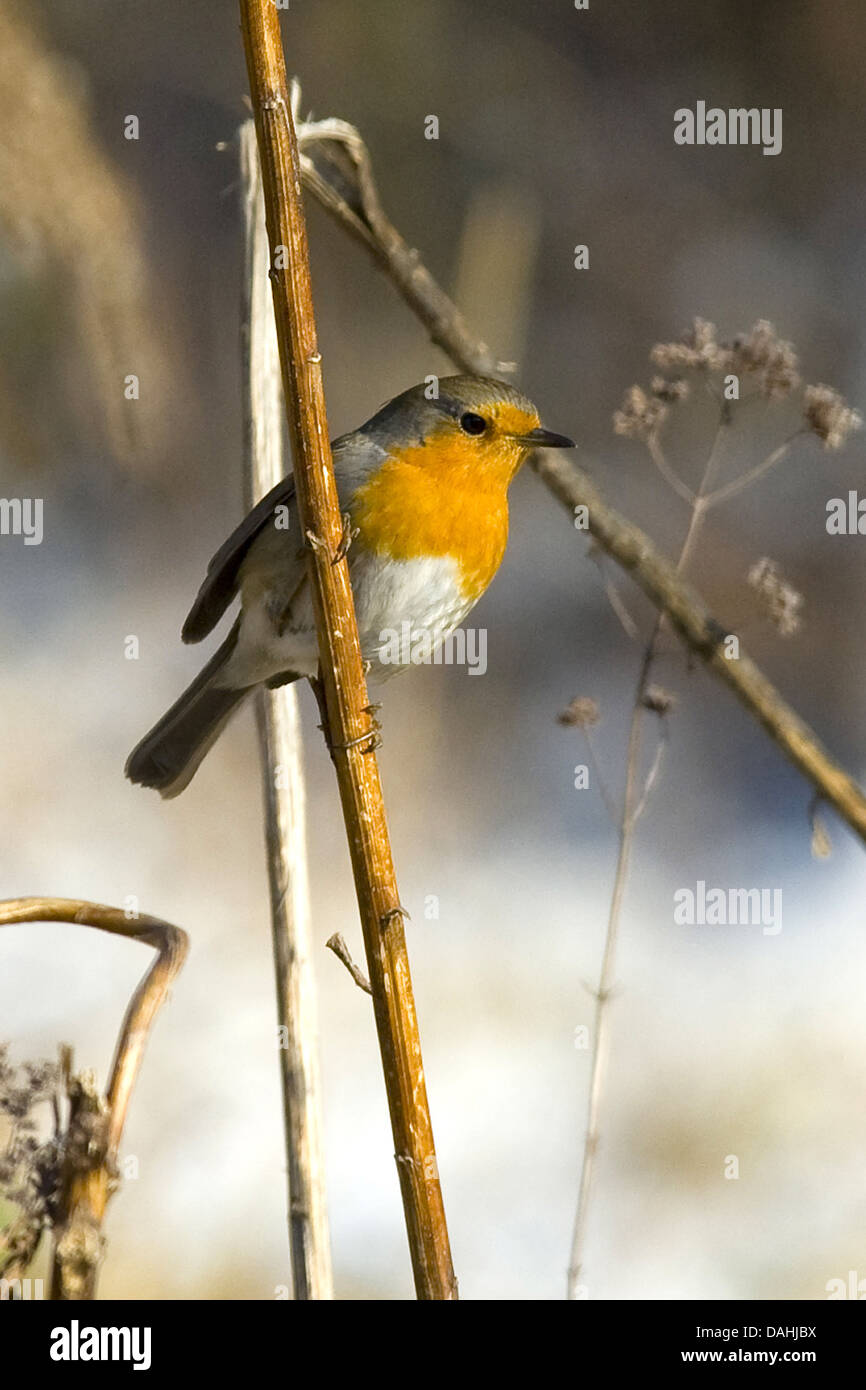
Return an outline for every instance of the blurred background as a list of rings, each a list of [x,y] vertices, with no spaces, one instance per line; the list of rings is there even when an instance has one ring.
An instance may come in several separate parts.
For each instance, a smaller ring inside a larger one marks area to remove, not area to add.
[[[168,803],[123,781],[125,755],[204,660],[179,642],[179,628],[211,555],[241,515],[239,301],[242,248],[235,130],[245,115],[246,78],[236,5],[0,0],[0,458],[3,496],[44,498],[44,543],[1,538],[0,897],[46,893],[120,904],[129,896],[191,933],[191,958],[150,1043],[123,1145],[139,1166],[110,1208],[103,1298],[270,1298],[287,1280],[284,1167],[260,785],[251,715],[240,716],[181,799]],[[373,155],[385,209],[558,431],[570,433],[608,498],[673,554],[688,518],[635,441],[613,436],[611,418],[629,385],[650,380],[649,349],[705,316],[727,337],[765,317],[798,346],[805,380],[834,384],[856,405],[866,400],[863,75],[866,10],[854,0],[793,0],[780,10],[739,0],[591,6],[523,0],[294,0],[282,23],[289,70],[302,80],[304,110],[357,123]],[[624,911],[608,1085],[584,1276],[591,1298],[824,1298],[828,1279],[866,1276],[864,847],[828,812],[831,856],[811,857],[807,786],[730,695],[668,642],[656,678],[679,695],[661,785],[640,828]],[[598,792],[573,787],[586,744],[555,716],[577,694],[599,701],[598,752],[614,795],[621,796],[626,734],[640,655],[611,612],[586,540],[529,472],[512,489],[512,539],[502,571],[470,621],[488,632],[488,674],[428,667],[385,686],[381,764],[408,930],[431,1104],[457,1274],[467,1299],[563,1298],[581,1152],[589,1058],[573,1041],[592,1014],[617,842]],[[808,438],[756,488],[713,514],[690,573],[717,612],[733,615],[756,659],[854,776],[864,779],[863,538],[826,535],[825,502],[864,485],[864,441],[833,455]],[[335,929],[363,956],[334,779],[307,690],[302,693],[330,1204],[338,1297],[413,1297],[370,1002],[323,945]],[[104,1079],[125,1002],[145,966],[140,949],[81,929],[8,928],[0,942],[0,1032],[20,1059],[52,1056],[62,1040]],[[390,396],[448,364],[360,248],[310,203],[314,283],[332,434],[357,426]],[[783,108],[783,152],[675,146],[673,112],[696,104]],[[672,893],[698,882],[783,889],[784,928],[673,926]],[[769,554],[804,596],[803,629],[789,642],[751,616],[747,568]],[[793,427],[787,402],[744,427],[726,464],[732,477]],[[695,484],[710,436],[687,406],[670,432],[670,457]],[[620,591],[646,633],[652,614],[624,579]],[[573,269],[575,244],[590,247],[590,269]],[[127,374],[140,377],[140,399],[123,399]],[[123,138],[127,115],[139,117],[140,139]],[[439,140],[424,139],[427,115],[439,116]],[[139,660],[124,659],[127,636],[139,637]]]

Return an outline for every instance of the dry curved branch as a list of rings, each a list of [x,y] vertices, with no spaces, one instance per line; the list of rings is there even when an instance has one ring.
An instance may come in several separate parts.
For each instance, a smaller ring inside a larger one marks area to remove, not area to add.
[[[130,1000],[119,1033],[106,1091],[103,1097],[88,1077],[69,1078],[70,1115],[68,1133],[73,1139],[74,1159],[65,1165],[55,1228],[55,1252],[51,1298],[57,1300],[93,1299],[103,1247],[101,1229],[115,1177],[119,1147],[131,1097],[151,1028],[185,959],[189,942],[185,931],[159,919],[142,915],[130,921],[121,909],[74,899],[50,898],[24,898],[0,902],[0,926],[40,922],[56,922],[89,927],[150,945],[158,952]]]
[[[699,594],[679,577],[674,566],[642,531],[610,507],[588,473],[571,460],[548,452],[534,456],[535,472],[573,517],[578,506],[588,508],[588,529],[600,546],[630,575],[656,607],[667,614],[678,636],[735,694],[785,754],[865,843],[866,839],[866,796],[861,788],[830,755],[810,727],[793,710],[740,646],[739,659],[727,659],[722,642],[731,632],[713,617]],[[301,122],[298,128],[302,179],[319,202],[370,251],[434,341],[462,371],[488,376],[500,367],[487,345],[472,335],[461,315],[383,213],[373,177],[370,157],[360,133],[346,122]],[[293,84],[294,109],[299,110],[300,90]]]

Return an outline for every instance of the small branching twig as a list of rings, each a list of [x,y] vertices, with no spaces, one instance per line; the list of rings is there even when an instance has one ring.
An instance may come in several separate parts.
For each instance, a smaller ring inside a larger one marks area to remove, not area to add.
[[[59,1301],[94,1299],[103,1246],[102,1228],[108,1201],[116,1183],[119,1147],[133,1089],[154,1020],[184,962],[188,946],[186,933],[166,922],[141,915],[129,921],[123,910],[78,900],[47,898],[29,898],[0,902],[0,926],[39,922],[58,922],[91,927],[152,946],[158,953],[135,991],[121,1025],[106,1093],[101,1095],[90,1072],[73,1076],[69,1051],[63,1067],[69,1114],[64,1136],[54,1138],[57,1149],[55,1175],[44,1208],[54,1231],[55,1244],[51,1298]]]
[[[600,1138],[600,1121],[608,1046],[609,1001],[614,982],[621,913],[637,822],[645,811],[657,781],[667,741],[667,716],[672,706],[672,697],[651,687],[652,671],[666,617],[662,610],[657,615],[643,653],[632,710],[627,747],[625,792],[619,832],[619,848],[595,1009],[586,1128],[577,1207],[568,1274],[568,1297],[578,1298],[591,1190]],[[723,409],[698,492],[687,491],[691,508],[688,526],[676,566],[678,575],[686,566],[706,512],[706,497],[729,416]],[[657,742],[656,752],[642,786],[638,783],[643,717],[649,709],[660,719],[662,733]],[[684,495],[677,477],[668,466],[658,437],[662,415],[654,411],[646,436],[648,451],[660,473],[680,496]],[[624,417],[621,411],[614,423],[623,432]],[[656,386],[655,400],[661,404],[663,387]],[[634,393],[643,394],[633,387],[631,402],[635,403]],[[673,399],[681,399],[685,393],[679,391]]]
[[[368,994],[373,994],[369,982],[354,961],[343,936],[339,933],[334,933],[325,944],[343,964],[348,971],[355,983],[360,989]]]
[[[633,641],[637,640],[639,636],[639,629],[634,619],[628,609],[616,585],[608,576],[605,566],[605,556],[599,548],[594,545],[590,548],[589,557],[596,565],[602,585],[609,604],[628,638]]]

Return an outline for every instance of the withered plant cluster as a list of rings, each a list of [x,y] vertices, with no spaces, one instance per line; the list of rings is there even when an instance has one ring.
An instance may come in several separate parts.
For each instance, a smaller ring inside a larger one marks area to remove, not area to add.
[[[10,1060],[8,1043],[0,1043],[0,1198],[11,1210],[3,1216],[3,1227],[0,1231],[0,1278],[19,1279],[33,1260],[43,1231],[51,1227],[59,1185],[61,1140],[59,1134],[59,1068],[51,1062],[25,1063],[17,1067]],[[45,1114],[52,1115],[52,1132],[45,1138]]]
[[[647,387],[631,385],[613,419],[614,433],[640,441],[667,487],[686,504],[684,537],[676,561],[676,575],[684,575],[692,560],[708,513],[746,491],[789,456],[796,441],[812,434],[829,450],[841,449],[863,420],[831,385],[803,385],[795,349],[764,319],[729,342],[719,342],[715,325],[698,317],[678,341],[655,344],[649,357],[658,372]],[[601,771],[592,730],[601,717],[595,700],[578,695],[559,716],[559,723],[580,730],[600,793],[618,831],[619,851],[595,1007],[587,1124],[568,1283],[570,1298],[580,1297],[586,1227],[600,1131],[608,1036],[608,1004],[615,981],[617,945],[635,828],[655,789],[669,739],[668,718],[678,698],[652,681],[653,672],[667,624],[664,611],[657,613],[647,638],[640,639],[638,626],[614,584],[605,575],[605,587],[613,607],[630,638],[641,641],[642,651],[628,737],[622,798],[614,798]],[[798,402],[798,426],[759,460],[726,480],[720,479],[729,432],[737,414],[756,403],[767,411],[783,400]],[[716,404],[716,426],[696,489],[674,468],[665,445],[665,434],[676,412],[700,391]],[[744,578],[758,614],[771,622],[781,637],[791,637],[801,629],[803,599],[772,558],[761,556],[752,564]],[[828,853],[827,833],[816,818],[817,794],[809,808],[815,854]],[[655,716],[657,737],[649,757],[643,757],[645,715]]]

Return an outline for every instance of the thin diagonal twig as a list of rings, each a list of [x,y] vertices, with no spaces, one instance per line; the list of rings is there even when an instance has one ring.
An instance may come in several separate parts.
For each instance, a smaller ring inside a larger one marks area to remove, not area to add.
[[[808,432],[803,427],[794,432],[757,465],[725,485],[708,494],[703,501],[703,506],[707,510],[729,500],[750,486],[781,461],[788,453],[792,444],[795,440]]]
[[[550,451],[534,456],[533,470],[573,518],[577,507],[587,508],[589,531],[601,548],[626,571],[655,606],[665,612],[676,634],[737,697],[785,755],[858,836],[866,843],[866,795],[849,774],[831,757],[814,732],[787,703],[741,647],[738,660],[728,660],[722,644],[730,631],[714,617],[699,594],[682,580],[676,569],[645,533],[610,506],[589,474],[561,452]],[[488,376],[497,370],[497,358],[469,329],[460,314],[386,217],[375,189],[370,158],[362,137],[353,126],[348,144],[332,136],[332,146],[344,154],[338,175],[314,163],[307,150],[316,143],[315,123],[301,123],[299,130],[302,181],[327,210],[367,248],[435,342],[462,371]]]
[[[621,917],[637,823],[647,807],[658,778],[667,741],[664,715],[654,757],[641,789],[638,779],[643,725],[652,670],[666,618],[664,610],[658,611],[642,656],[631,715],[626,758],[626,781],[616,869],[596,999],[584,1146],[567,1281],[568,1299],[576,1299],[580,1291],[588,1217],[600,1137],[601,1112],[609,1044],[609,1001],[614,984]],[[723,405],[699,486],[693,497],[689,520],[676,565],[677,575],[686,569],[706,514],[706,499],[730,417]]]

